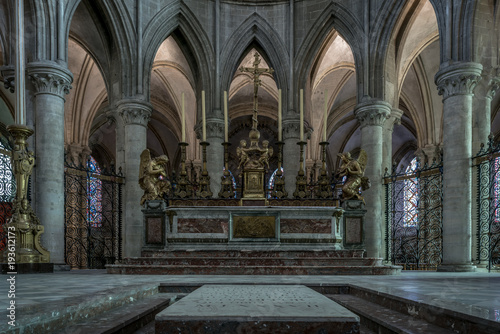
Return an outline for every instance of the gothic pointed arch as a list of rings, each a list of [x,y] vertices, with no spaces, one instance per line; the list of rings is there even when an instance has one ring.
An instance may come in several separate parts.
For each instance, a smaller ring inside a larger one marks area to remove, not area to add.
[[[160,46],[168,36],[172,36],[177,42],[188,62],[191,70],[195,78],[195,96],[201,96],[201,90],[212,90],[214,85],[211,70],[214,63],[214,56],[212,47],[209,38],[193,12],[183,3],[179,4],[173,3],[162,8],[150,21],[144,30],[143,42],[147,47],[143,52],[143,61],[141,65],[144,72],[143,85],[149,88],[151,77],[151,72],[155,56]],[[212,105],[211,94],[207,94],[207,106]]]
[[[308,86],[309,74],[313,63],[325,40],[330,34],[333,28],[340,33],[340,34],[349,45],[353,54],[356,71],[358,90],[358,102],[365,92],[363,91],[362,78],[363,69],[365,65],[365,60],[363,59],[362,46],[359,42],[363,40],[363,28],[361,22],[348,11],[343,5],[331,2],[323,11],[323,12],[314,23],[304,39],[304,41],[300,46],[295,59],[295,64],[297,76],[293,90],[298,92],[299,88]]]
[[[272,69],[273,68],[278,88],[285,90],[288,88],[289,53],[283,41],[276,31],[272,28],[266,20],[261,17],[258,13],[254,13],[245,20],[224,43],[224,47],[221,51],[221,59],[222,63],[221,70],[221,88],[228,90],[236,70],[243,58],[252,47],[256,48]],[[286,99],[283,99],[283,109],[287,110]]]

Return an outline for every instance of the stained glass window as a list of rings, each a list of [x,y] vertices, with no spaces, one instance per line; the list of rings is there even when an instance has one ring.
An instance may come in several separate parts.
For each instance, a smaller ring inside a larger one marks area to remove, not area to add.
[[[491,173],[495,173],[492,190],[493,191],[492,202],[492,206],[494,209],[494,216],[493,218],[495,222],[496,222],[500,221],[500,207],[499,209],[500,203],[500,157],[498,157],[493,161],[493,165],[491,169]]]
[[[10,157],[5,153],[7,153],[7,149],[0,140],[0,202],[11,202],[15,196],[16,189],[15,180],[13,173]]]
[[[418,182],[419,182],[417,177],[412,177],[404,180],[403,203],[404,221],[403,226],[408,227],[416,227],[418,222],[418,211],[419,191]],[[410,175],[414,174],[418,167],[417,160],[418,159],[414,158],[407,167],[405,171],[406,175]]]
[[[98,228],[102,226],[102,182],[97,176],[101,174],[101,170],[98,165],[94,158],[91,156],[87,164],[88,173],[87,174],[87,221],[90,226],[94,228]]]
[[[271,197],[271,193],[274,188],[275,182],[275,180],[276,174],[278,170],[277,168],[272,174],[269,179],[268,184],[268,193],[267,197],[269,198]],[[284,171],[283,167],[281,167],[281,171],[283,176],[284,176]]]

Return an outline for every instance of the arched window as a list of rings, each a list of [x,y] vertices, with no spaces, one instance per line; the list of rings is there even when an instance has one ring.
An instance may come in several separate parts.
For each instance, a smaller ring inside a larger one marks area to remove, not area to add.
[[[102,226],[102,181],[97,177],[101,174],[101,170],[98,165],[94,158],[91,156],[87,163],[87,167],[88,171],[87,176],[87,222],[91,227],[98,228]]]
[[[268,184],[268,193],[267,198],[271,198],[271,194],[274,188],[275,184],[275,180],[276,174],[278,170],[277,168],[272,174],[269,179]],[[283,167],[281,167],[281,171],[283,176],[284,176],[284,171]]]
[[[404,221],[403,226],[408,227],[416,227],[418,222],[418,212],[419,192],[419,188],[418,179],[415,175],[414,177],[408,178],[404,180],[403,203]],[[418,167],[417,160],[415,157],[410,163],[406,169],[405,172],[406,175],[411,175],[415,173]]]
[[[10,158],[7,147],[0,141],[0,202],[11,202],[15,198],[16,190],[16,185]]]

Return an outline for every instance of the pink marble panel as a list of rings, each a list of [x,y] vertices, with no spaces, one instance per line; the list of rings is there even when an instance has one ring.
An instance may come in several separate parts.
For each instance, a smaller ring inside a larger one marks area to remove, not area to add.
[[[280,219],[280,232],[283,233],[331,233],[332,229],[331,223],[331,219]]]
[[[163,240],[162,237],[162,218],[160,217],[148,217],[147,220],[147,240],[146,242],[150,244],[161,244]]]
[[[346,244],[358,244],[362,243],[362,218],[358,217],[348,217],[346,218],[345,227],[345,240]]]
[[[196,219],[192,218],[179,218],[177,222],[178,224],[178,233],[223,233],[227,234],[228,228],[228,221],[224,219],[220,219],[216,218],[213,219],[209,218],[200,218]]]

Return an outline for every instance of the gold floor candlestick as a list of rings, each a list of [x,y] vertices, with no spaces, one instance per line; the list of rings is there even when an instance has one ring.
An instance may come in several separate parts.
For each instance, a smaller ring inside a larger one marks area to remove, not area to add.
[[[199,187],[196,193],[196,196],[200,198],[210,198],[214,195],[213,194],[210,189],[210,177],[207,170],[206,165],[207,160],[206,153],[206,147],[211,144],[207,143],[209,142],[204,141],[200,143],[202,146],[203,168],[200,178],[199,183]]]
[[[188,175],[186,168],[186,148],[189,144],[185,142],[180,142],[179,145],[181,148],[181,168],[180,173],[174,194],[175,197],[180,198],[188,198],[192,196],[192,187]]]
[[[320,143],[322,150],[322,162],[321,173],[318,179],[318,187],[316,191],[316,196],[323,199],[332,198],[333,194],[329,178],[327,174],[326,163],[326,150],[329,142],[325,141]]]
[[[297,177],[296,178],[296,188],[293,194],[294,198],[301,199],[306,198],[307,194],[307,181],[304,170],[304,157],[303,159],[304,146],[308,143],[304,141],[300,141],[296,144],[300,145],[300,165]]]
[[[4,253],[4,261],[8,263],[8,270],[14,272],[45,272],[52,271],[53,266],[47,267],[50,260],[50,252],[41,245],[40,239],[45,227],[41,225],[27,198],[27,194],[29,181],[35,162],[35,158],[33,152],[27,150],[27,145],[26,141],[35,131],[25,126],[16,124],[8,126],[7,129],[14,139],[14,149],[12,153],[12,161],[16,183],[16,196],[13,202],[12,216],[8,223],[4,225],[4,229],[9,235],[8,240],[12,240],[11,233],[15,233],[15,246],[10,247],[11,243],[9,242]],[[15,253],[15,267],[9,267],[14,259],[13,253]],[[41,264],[45,264],[44,269],[39,269],[42,268]]]
[[[228,142],[223,142],[222,144],[224,147],[224,170],[223,175],[221,178],[221,189],[218,194],[220,198],[235,198],[235,190],[233,186],[232,178],[228,168],[229,156],[229,146],[232,144]]]
[[[271,193],[271,197],[279,199],[285,198],[289,195],[285,189],[285,176],[283,175],[282,168],[282,155],[283,145],[286,144],[282,141],[278,141],[276,144],[278,145],[278,168],[275,176],[273,189]]]

